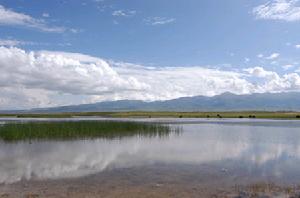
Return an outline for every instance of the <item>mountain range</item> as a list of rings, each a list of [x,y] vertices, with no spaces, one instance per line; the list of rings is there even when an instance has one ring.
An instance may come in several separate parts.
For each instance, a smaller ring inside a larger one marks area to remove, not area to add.
[[[54,107],[50,108],[43,108],[27,110],[26,112],[46,113],[65,112],[99,112],[122,111],[244,111],[248,110],[253,111],[300,111],[300,92],[269,93],[260,93],[244,95],[237,95],[227,92],[222,94],[211,97],[204,96],[184,97],[171,100],[147,102],[139,100],[124,100],[100,102],[91,104],[86,104]]]

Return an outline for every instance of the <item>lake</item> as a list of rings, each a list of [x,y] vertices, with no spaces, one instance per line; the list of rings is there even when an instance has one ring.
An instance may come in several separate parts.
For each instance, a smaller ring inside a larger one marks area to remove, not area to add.
[[[300,121],[276,120],[226,119],[114,119],[112,120],[158,122],[182,129],[180,133],[171,133],[167,136],[145,137],[141,135],[114,139],[103,139],[60,141],[39,141],[10,143],[0,142],[0,195],[17,196],[28,193],[33,193],[38,196],[49,197],[60,194],[78,196],[87,194],[117,197],[125,193],[129,198],[141,193],[146,196],[190,196],[202,194],[223,193],[219,191],[260,183],[264,183],[282,186],[297,186],[300,182]],[[0,123],[15,121],[24,122],[28,121],[99,120],[107,120],[107,118],[40,119],[1,118]]]

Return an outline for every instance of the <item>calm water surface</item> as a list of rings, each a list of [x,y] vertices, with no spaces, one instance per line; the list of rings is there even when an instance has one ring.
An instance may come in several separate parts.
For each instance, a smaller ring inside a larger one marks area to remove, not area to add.
[[[38,180],[75,178],[107,172],[122,171],[155,167],[151,171],[159,170],[163,167],[164,171],[170,170],[174,174],[181,174],[187,170],[194,173],[194,177],[201,178],[209,168],[221,175],[228,175],[237,179],[242,178],[280,181],[291,183],[300,183],[300,121],[245,120],[231,119],[226,120],[186,119],[148,119],[138,121],[151,121],[168,123],[175,127],[182,126],[182,134],[172,134],[167,137],[143,137],[139,136],[114,140],[103,139],[68,141],[47,141],[8,143],[0,142],[0,183],[13,183],[23,180]],[[0,120],[0,123],[17,120],[10,118]],[[28,119],[20,119],[17,121],[28,121]]]

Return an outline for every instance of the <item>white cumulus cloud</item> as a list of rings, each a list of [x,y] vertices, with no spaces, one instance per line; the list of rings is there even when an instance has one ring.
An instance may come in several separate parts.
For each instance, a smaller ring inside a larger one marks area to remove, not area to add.
[[[134,10],[128,10],[130,11],[122,10],[116,10],[112,12],[113,17],[114,16],[121,17],[131,17],[135,15],[136,13],[136,11]]]
[[[159,25],[163,25],[173,23],[177,20],[174,18],[158,17],[150,17],[146,19],[145,20],[146,24],[155,26]]]
[[[0,39],[0,47],[1,45],[4,46],[12,46],[23,45],[24,43],[25,42],[13,39]]]
[[[108,94],[112,92],[137,91],[148,87],[142,82],[138,82],[134,77],[124,78],[122,77],[103,60],[83,55],[62,53],[36,52],[27,52],[18,48],[14,48],[0,47],[0,86],[3,91],[5,87],[8,93],[11,90],[15,90],[20,93],[25,92],[33,97],[36,95],[36,100],[39,100],[40,96],[31,91],[32,89],[37,90],[42,90],[50,95],[50,93],[64,93],[76,95],[95,95]],[[7,97],[12,99],[11,94],[6,94],[1,91],[0,101],[8,101]],[[44,104],[44,100],[42,97],[40,102],[35,104]],[[18,97],[21,102],[26,95],[23,97]]]
[[[259,58],[263,58],[265,56],[262,54],[258,54],[257,57]]]
[[[258,6],[253,9],[253,13],[258,19],[275,20],[281,20],[290,22],[293,21],[299,21],[300,19],[300,11],[299,0],[273,0]]]
[[[29,41],[18,40],[14,39],[0,39],[0,46],[15,46],[30,45],[49,45],[49,43],[41,43]],[[64,43],[59,43],[59,45],[64,45]]]
[[[0,5],[0,25],[13,26],[20,26],[32,28],[47,32],[55,32],[60,33],[65,31],[67,29],[63,27],[60,27],[48,26],[44,20],[40,19],[33,18],[32,16],[25,14],[13,11],[13,10],[5,8],[4,6]]]
[[[128,63],[109,61],[100,58],[78,53],[59,52],[51,51],[26,51],[20,48],[2,46],[0,49],[0,109],[40,107],[91,102],[95,102],[107,100],[132,99],[144,100],[148,101],[174,99],[179,97],[200,95],[211,96],[223,93],[227,91],[238,94],[244,94],[258,92],[268,92],[279,91],[300,90],[300,76],[296,73],[292,73],[280,75],[272,71],[267,71],[261,67],[250,68],[244,71],[228,71],[207,67],[199,66],[177,67],[150,67]],[[259,83],[252,80],[252,78],[261,78],[263,82]]]
[[[287,65],[283,65],[282,67],[284,70],[288,70],[294,67],[294,65],[288,64]]]
[[[248,72],[250,74],[255,77],[262,78],[263,82],[259,84],[256,85],[255,90],[258,92],[273,92],[292,91],[299,91],[300,89],[300,78],[299,74],[295,73],[291,73],[285,74],[281,76],[277,73],[273,71],[268,71],[261,67],[256,67],[252,68],[249,68],[244,71]]]
[[[273,53],[269,56],[268,57],[264,57],[269,60],[273,60],[279,57],[281,55],[278,53]]]
[[[253,68],[249,68],[244,70],[250,73],[250,74],[256,77],[265,78],[271,78],[271,79],[275,78],[279,78],[278,74],[275,72],[270,71],[266,71],[264,68],[260,67],[255,67]]]

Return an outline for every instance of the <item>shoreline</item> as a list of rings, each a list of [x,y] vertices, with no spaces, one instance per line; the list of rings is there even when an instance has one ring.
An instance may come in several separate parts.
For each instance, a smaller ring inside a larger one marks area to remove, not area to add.
[[[244,111],[208,112],[162,112],[156,111],[158,112],[136,111],[129,112],[78,112],[46,113],[0,113],[0,118],[6,118],[4,117],[11,118],[79,118],[77,117],[92,118],[94,117],[99,118],[218,118],[222,119],[223,118],[254,119],[281,119],[296,120],[300,120],[300,112],[284,111]]]
[[[10,198],[15,197],[44,197],[48,198],[57,197],[112,197],[110,198],[119,197],[186,197],[225,197],[229,198],[270,197],[300,197],[300,185],[286,184],[280,182],[263,180],[259,181],[245,181],[248,179],[243,179],[239,182],[234,181],[233,178],[226,178],[218,176],[219,180],[213,179],[214,175],[209,177],[206,175],[203,181],[180,182],[173,178],[168,178],[168,173],[165,178],[147,179],[144,175],[140,177],[138,173],[132,171],[132,175],[122,174],[119,170],[112,174],[108,170],[108,173],[101,173],[84,177],[64,179],[34,180],[24,180],[11,184],[0,184],[0,197]]]

